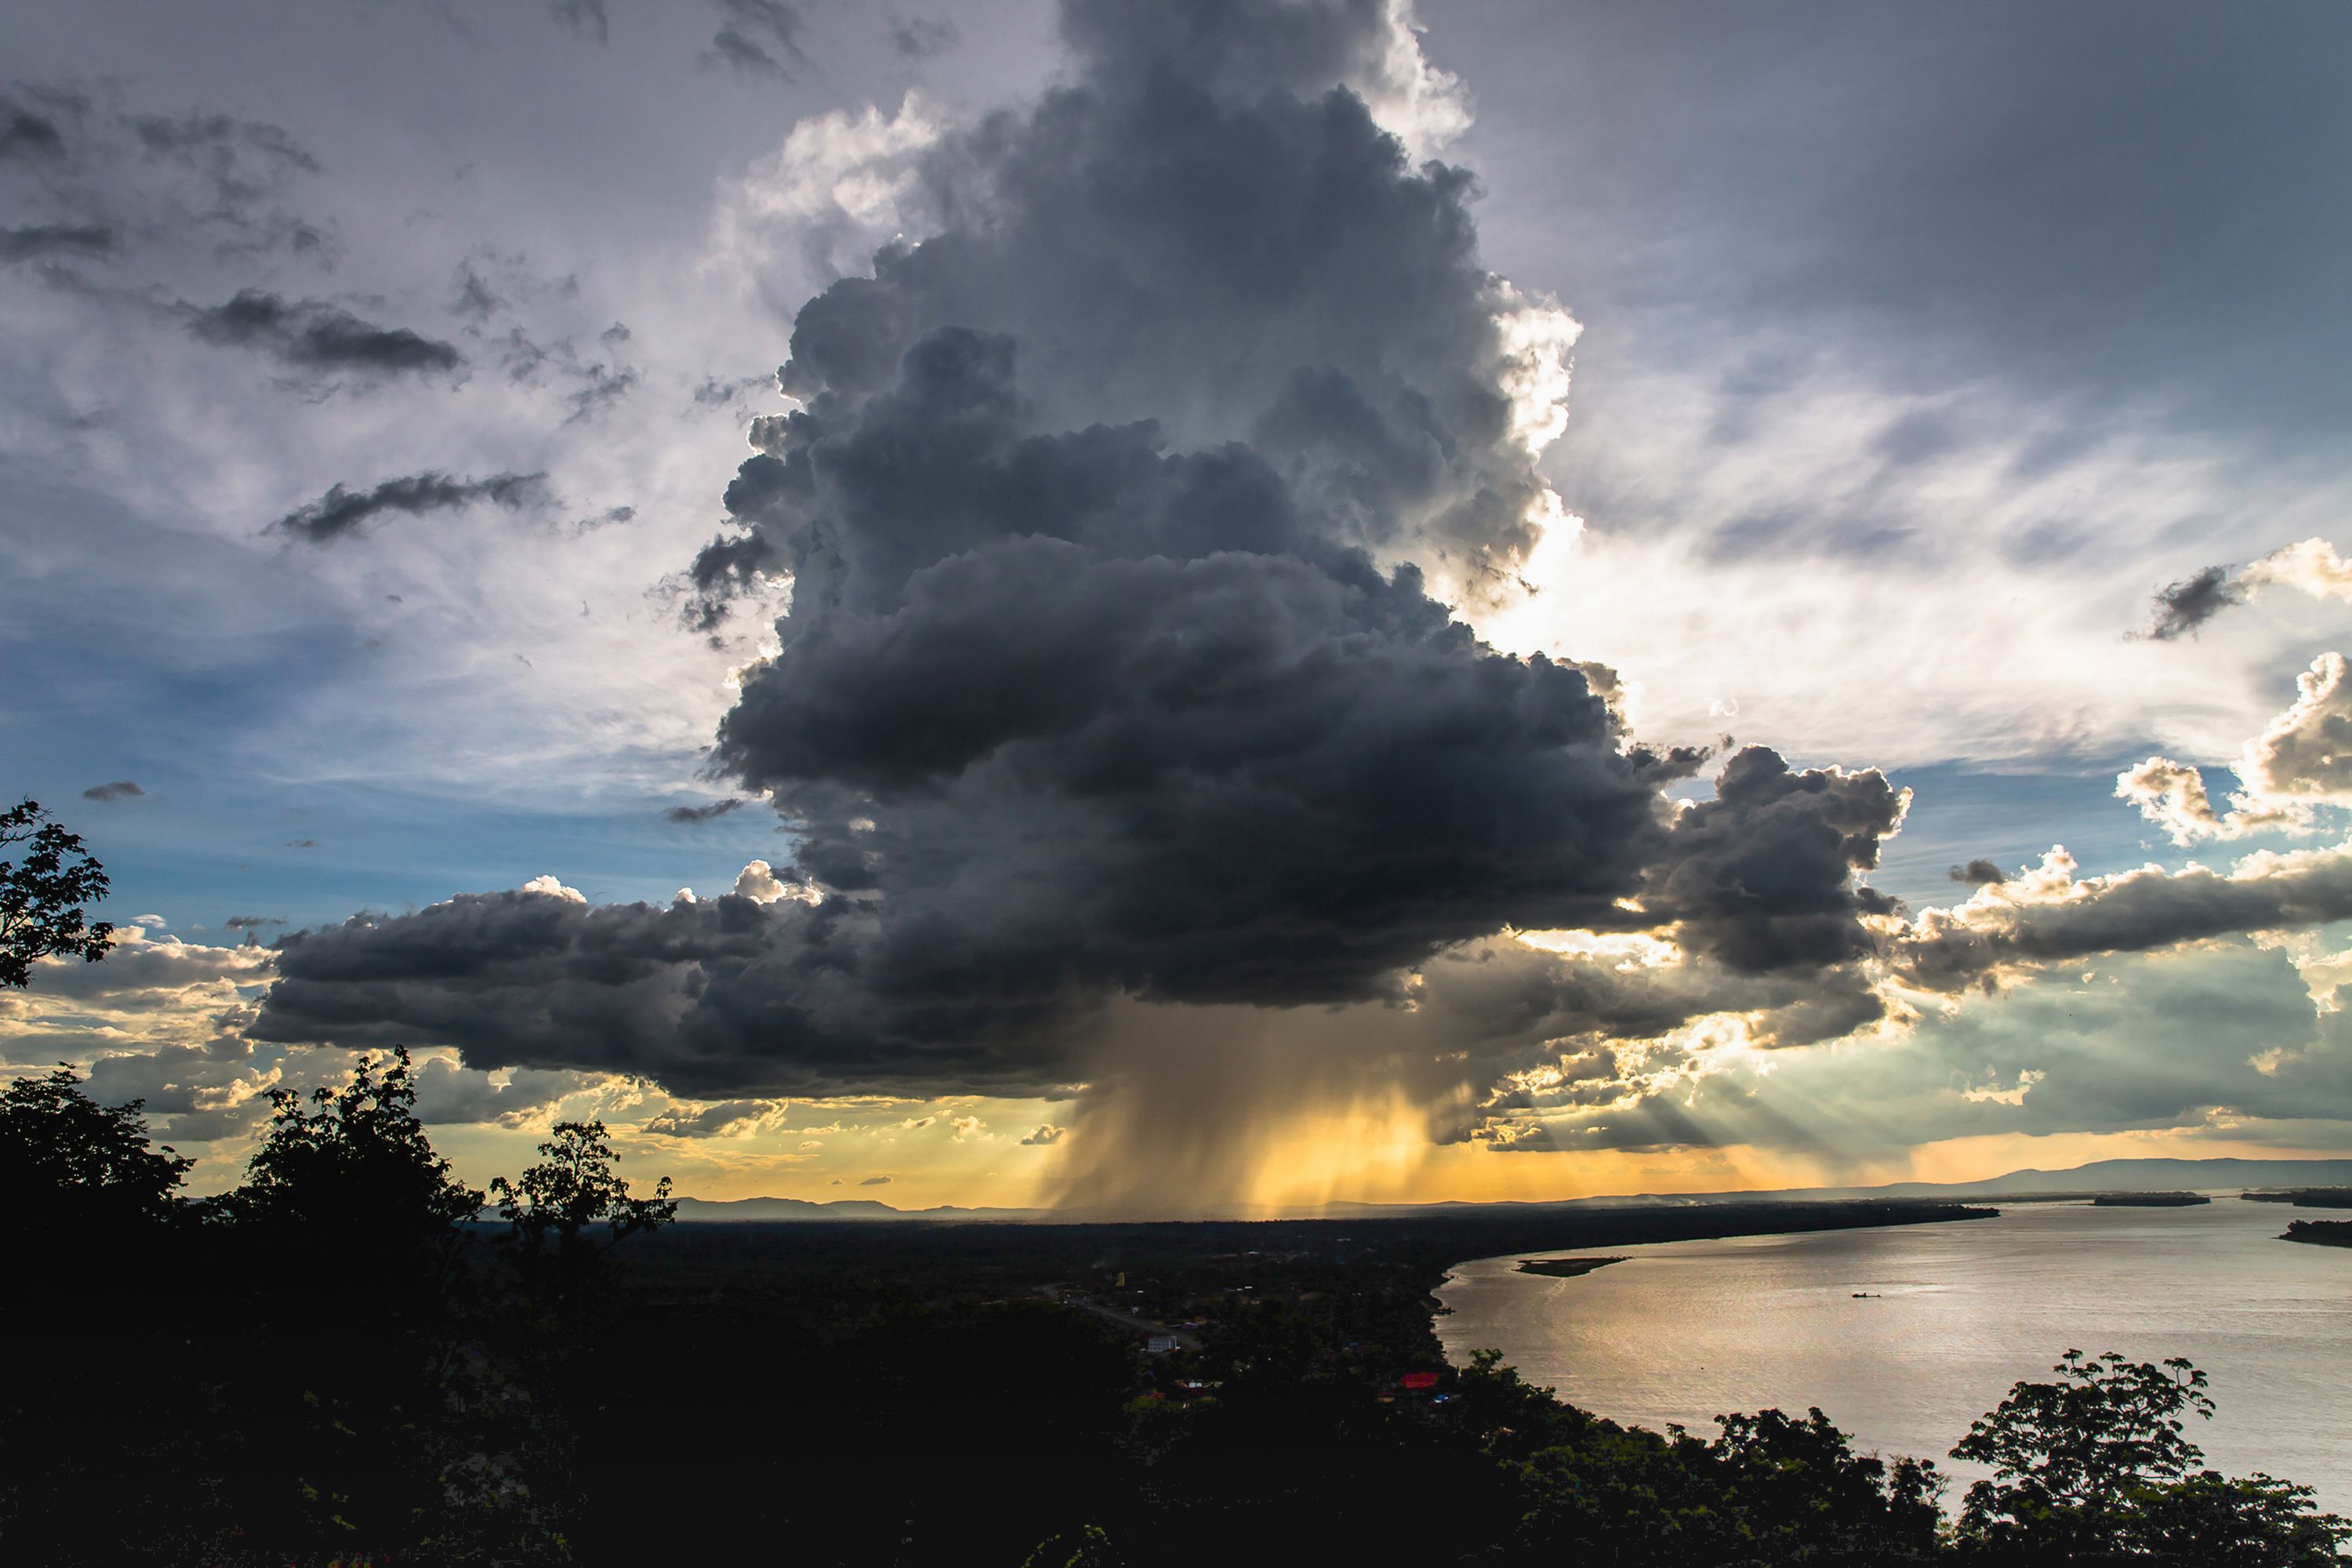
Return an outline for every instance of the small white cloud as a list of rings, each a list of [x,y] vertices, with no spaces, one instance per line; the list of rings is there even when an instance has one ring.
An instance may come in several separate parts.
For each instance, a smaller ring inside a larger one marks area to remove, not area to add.
[[[588,901],[579,890],[563,884],[553,875],[541,875],[523,884],[519,891],[562,899],[584,904]]]
[[[2241,581],[2252,587],[2280,585],[2296,589],[2315,598],[2352,601],[2352,563],[2340,556],[2333,544],[2323,538],[2312,537],[2282,548],[2249,565]]]
[[[769,862],[753,858],[740,873],[732,890],[735,895],[765,904],[789,899],[813,904],[820,901],[823,897],[814,886],[788,881],[778,876]]]
[[[761,859],[752,859],[740,873],[733,889],[734,894],[763,903],[773,901],[784,896],[785,885],[773,873],[769,863]]]
[[[1019,1141],[1023,1146],[1048,1146],[1059,1143],[1067,1136],[1068,1128],[1047,1123],[1040,1125]]]

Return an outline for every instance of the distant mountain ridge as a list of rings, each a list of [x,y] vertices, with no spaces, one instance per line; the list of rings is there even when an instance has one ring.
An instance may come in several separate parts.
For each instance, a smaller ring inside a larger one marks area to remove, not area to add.
[[[1744,1190],[1702,1194],[1620,1194],[1559,1200],[1482,1203],[1454,1201],[1415,1205],[1385,1205],[1338,1202],[1315,1209],[1277,1209],[1229,1205],[1213,1212],[1215,1218],[1408,1216],[1455,1211],[1507,1211],[1768,1200],[1811,1201],[1870,1198],[2015,1196],[2066,1193],[2137,1192],[2352,1185],[2352,1159],[2155,1158],[2104,1160],[2058,1171],[2025,1169],[1979,1181],[1953,1183],[1910,1182],[1867,1187]],[[677,1199],[679,1219],[697,1222],[950,1220],[1008,1222],[1082,1221],[1107,1217],[1085,1211],[941,1205],[905,1210],[874,1199],[845,1198],[828,1202],[763,1196],[734,1200]]]
[[[2010,1194],[2059,1191],[2145,1191],[2323,1186],[2352,1184],[2352,1160],[2252,1159],[2229,1157],[2207,1159],[2152,1158],[2100,1161],[2063,1171],[2021,1170],[1981,1182],[1949,1184],[1906,1183],[1869,1189],[1873,1194],[1891,1196],[1948,1195],[1965,1193]]]
[[[943,1205],[921,1209],[901,1209],[873,1199],[843,1199],[825,1202],[783,1197],[761,1196],[734,1200],[677,1199],[677,1218],[691,1221],[845,1220],[879,1220],[935,1218],[995,1220],[1048,1217],[1048,1211]]]
[[[1329,1209],[1354,1215],[1405,1214],[1437,1209],[1547,1208],[1786,1200],[1812,1202],[1871,1198],[1966,1198],[2084,1194],[2278,1188],[2352,1184],[2352,1160],[2152,1157],[2106,1160],[2055,1171],[2023,1169],[1980,1180],[1949,1183],[1911,1182],[1869,1186],[1738,1190],[1701,1194],[1648,1194],[1500,1204],[1453,1203],[1418,1205],[1332,1205]]]

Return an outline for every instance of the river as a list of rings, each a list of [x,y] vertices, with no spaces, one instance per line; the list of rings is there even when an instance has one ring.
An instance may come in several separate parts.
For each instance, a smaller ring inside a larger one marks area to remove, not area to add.
[[[2021,1378],[2043,1378],[2063,1350],[2120,1351],[2136,1360],[2185,1356],[2209,1373],[2218,1415],[2189,1430],[2213,1467],[2236,1475],[2258,1470],[2316,1487],[2322,1507],[2352,1516],[2352,1250],[2275,1240],[2290,1218],[2335,1217],[2217,1194],[2211,1205],[2167,1209],[2058,1205],[2010,1205],[1999,1219],[1591,1249],[1628,1260],[1572,1279],[1518,1273],[1519,1253],[1458,1265],[1440,1290],[1439,1338],[1457,1363],[1476,1348],[1497,1347],[1528,1380],[1612,1420],[1656,1428],[1676,1422],[1711,1436],[1717,1413],[1819,1406],[1865,1451],[1930,1458],[1962,1483],[1979,1472],[1945,1458],[1952,1445]]]

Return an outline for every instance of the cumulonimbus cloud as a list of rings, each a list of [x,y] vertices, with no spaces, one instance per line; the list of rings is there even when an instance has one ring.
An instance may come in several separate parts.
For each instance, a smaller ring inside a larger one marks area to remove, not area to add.
[[[779,382],[799,405],[761,422],[723,498],[731,523],[688,571],[694,626],[721,631],[772,581],[792,597],[715,739],[716,769],[775,803],[791,858],[752,863],[728,895],[656,907],[499,891],[286,936],[257,1033],[268,1040],[455,1044],[471,1065],[620,1071],[718,1102],[827,1093],[1079,1095],[1076,1127],[1108,1125],[1122,1084],[1167,1088],[1199,1060],[1265,1094],[1384,1080],[1466,1139],[1531,1098],[1628,1102],[1618,1146],[1684,1136],[1667,1092],[1703,1026],[1759,1048],[1834,1039],[1885,1020],[1904,993],[1946,996],[2081,952],[2142,948],[2352,911],[2352,875],[2316,862],[2080,881],[2060,862],[2016,878],[1971,861],[1966,903],[1915,916],[1867,883],[1909,800],[1878,771],[1798,766],[1759,745],[1722,759],[1709,798],[1677,804],[1665,792],[1716,759],[1644,746],[1628,731],[1610,670],[1485,646],[1454,605],[1502,592],[1548,528],[1572,528],[1537,466],[1563,414],[1573,322],[1480,263],[1465,172],[1412,159],[1367,100],[1439,110],[1444,85],[1399,64],[1400,5],[1245,0],[1213,6],[1067,0],[1071,70],[1035,103],[910,148],[909,232],[800,310]],[[1206,1089],[1129,1101],[1136,1142],[1239,1116]],[[1229,1042],[1271,1018],[1326,1056],[1257,1076]],[[1123,1146],[1086,1132],[1051,1159]]]
[[[1418,965],[1510,928],[1675,931],[1705,982],[1654,991],[1597,978],[1545,1005],[1564,1018],[1672,1020],[1737,992],[1806,1038],[1876,1016],[1857,970],[1895,906],[1862,883],[1905,800],[1879,773],[1793,769],[1761,747],[1731,758],[1706,803],[1676,810],[1661,789],[1701,768],[1704,752],[1652,751],[1626,734],[1605,669],[1486,647],[1433,590],[1494,592],[1549,526],[1569,526],[1534,465],[1559,422],[1573,323],[1480,266],[1464,172],[1414,162],[1349,85],[1426,108],[1444,95],[1397,63],[1400,11],[1342,4],[1140,7],[1072,0],[1063,20],[1077,60],[1068,86],[923,153],[938,232],[885,250],[801,310],[781,380],[802,407],[768,422],[724,498],[736,525],[695,566],[705,626],[756,574],[790,577],[793,605],[718,733],[718,766],[772,799],[794,832],[793,864],[708,901],[600,908],[497,893],[287,938],[263,1028],[277,1038],[447,1039],[475,1060],[639,1069],[700,1094],[867,1089],[1054,1092],[1081,1078],[1107,1002],[1265,1006],[1404,1003]]]

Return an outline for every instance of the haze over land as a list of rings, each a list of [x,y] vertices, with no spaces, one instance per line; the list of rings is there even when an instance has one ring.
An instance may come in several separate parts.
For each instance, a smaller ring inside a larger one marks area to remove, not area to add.
[[[1692,27],[1670,11],[1255,0],[973,5],[934,16],[778,5],[205,8],[128,1],[13,14],[0,132],[0,402],[10,495],[0,566],[10,779],[82,831],[113,874],[119,951],[0,997],[0,1062],[76,1062],[226,1185],[280,1089],[340,1080],[354,1048],[416,1047],[422,1114],[464,1173],[505,1168],[557,1117],[603,1116],[632,1163],[696,1194],[1124,1212],[1963,1181],[2114,1157],[2343,1157],[2352,1147],[2344,645],[2352,626],[2339,408],[2352,404],[2344,12],[1989,5],[1958,16],[1828,3]]]

